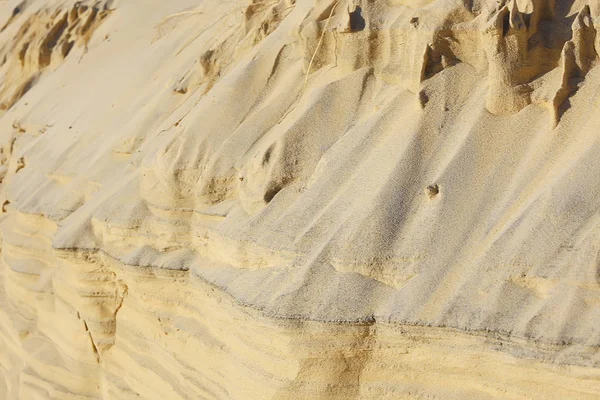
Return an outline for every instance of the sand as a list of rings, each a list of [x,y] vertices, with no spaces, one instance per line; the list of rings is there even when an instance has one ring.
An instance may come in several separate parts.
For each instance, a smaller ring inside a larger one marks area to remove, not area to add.
[[[402,0],[144,1],[0,0],[0,233],[0,399],[331,399],[600,398],[600,91],[600,4],[585,0]]]

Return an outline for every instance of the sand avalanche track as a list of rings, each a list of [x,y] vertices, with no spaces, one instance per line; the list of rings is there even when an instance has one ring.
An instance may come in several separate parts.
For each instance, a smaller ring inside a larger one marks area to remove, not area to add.
[[[600,3],[592,0],[272,0],[156,0],[78,1],[7,0],[0,3],[0,399],[198,399],[600,398],[600,68]]]

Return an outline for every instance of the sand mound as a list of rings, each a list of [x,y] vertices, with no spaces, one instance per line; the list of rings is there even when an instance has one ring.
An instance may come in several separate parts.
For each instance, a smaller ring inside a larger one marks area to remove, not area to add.
[[[597,112],[600,9],[597,3],[580,0],[407,0],[139,1],[8,0],[0,4],[0,148],[2,260],[0,264],[0,395],[9,398],[340,398],[600,398],[600,195],[600,117]]]

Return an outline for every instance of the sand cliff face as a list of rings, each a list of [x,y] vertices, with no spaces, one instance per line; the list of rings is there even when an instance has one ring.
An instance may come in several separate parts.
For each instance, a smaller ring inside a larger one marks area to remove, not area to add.
[[[0,3],[0,105],[1,246],[0,277],[0,397],[10,399],[212,398],[216,399],[485,398],[600,398],[600,196],[600,118],[597,112],[600,9],[595,1],[455,1],[451,0],[329,1],[48,1],[26,0]]]

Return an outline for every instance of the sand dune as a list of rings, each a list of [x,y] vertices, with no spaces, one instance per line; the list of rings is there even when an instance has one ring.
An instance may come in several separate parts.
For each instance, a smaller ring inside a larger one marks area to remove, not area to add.
[[[600,398],[600,180],[599,51],[599,3],[581,0],[407,0],[139,1],[6,0],[0,3],[0,186],[2,257],[0,264],[0,397],[10,399],[151,399],[204,398],[209,399]]]

